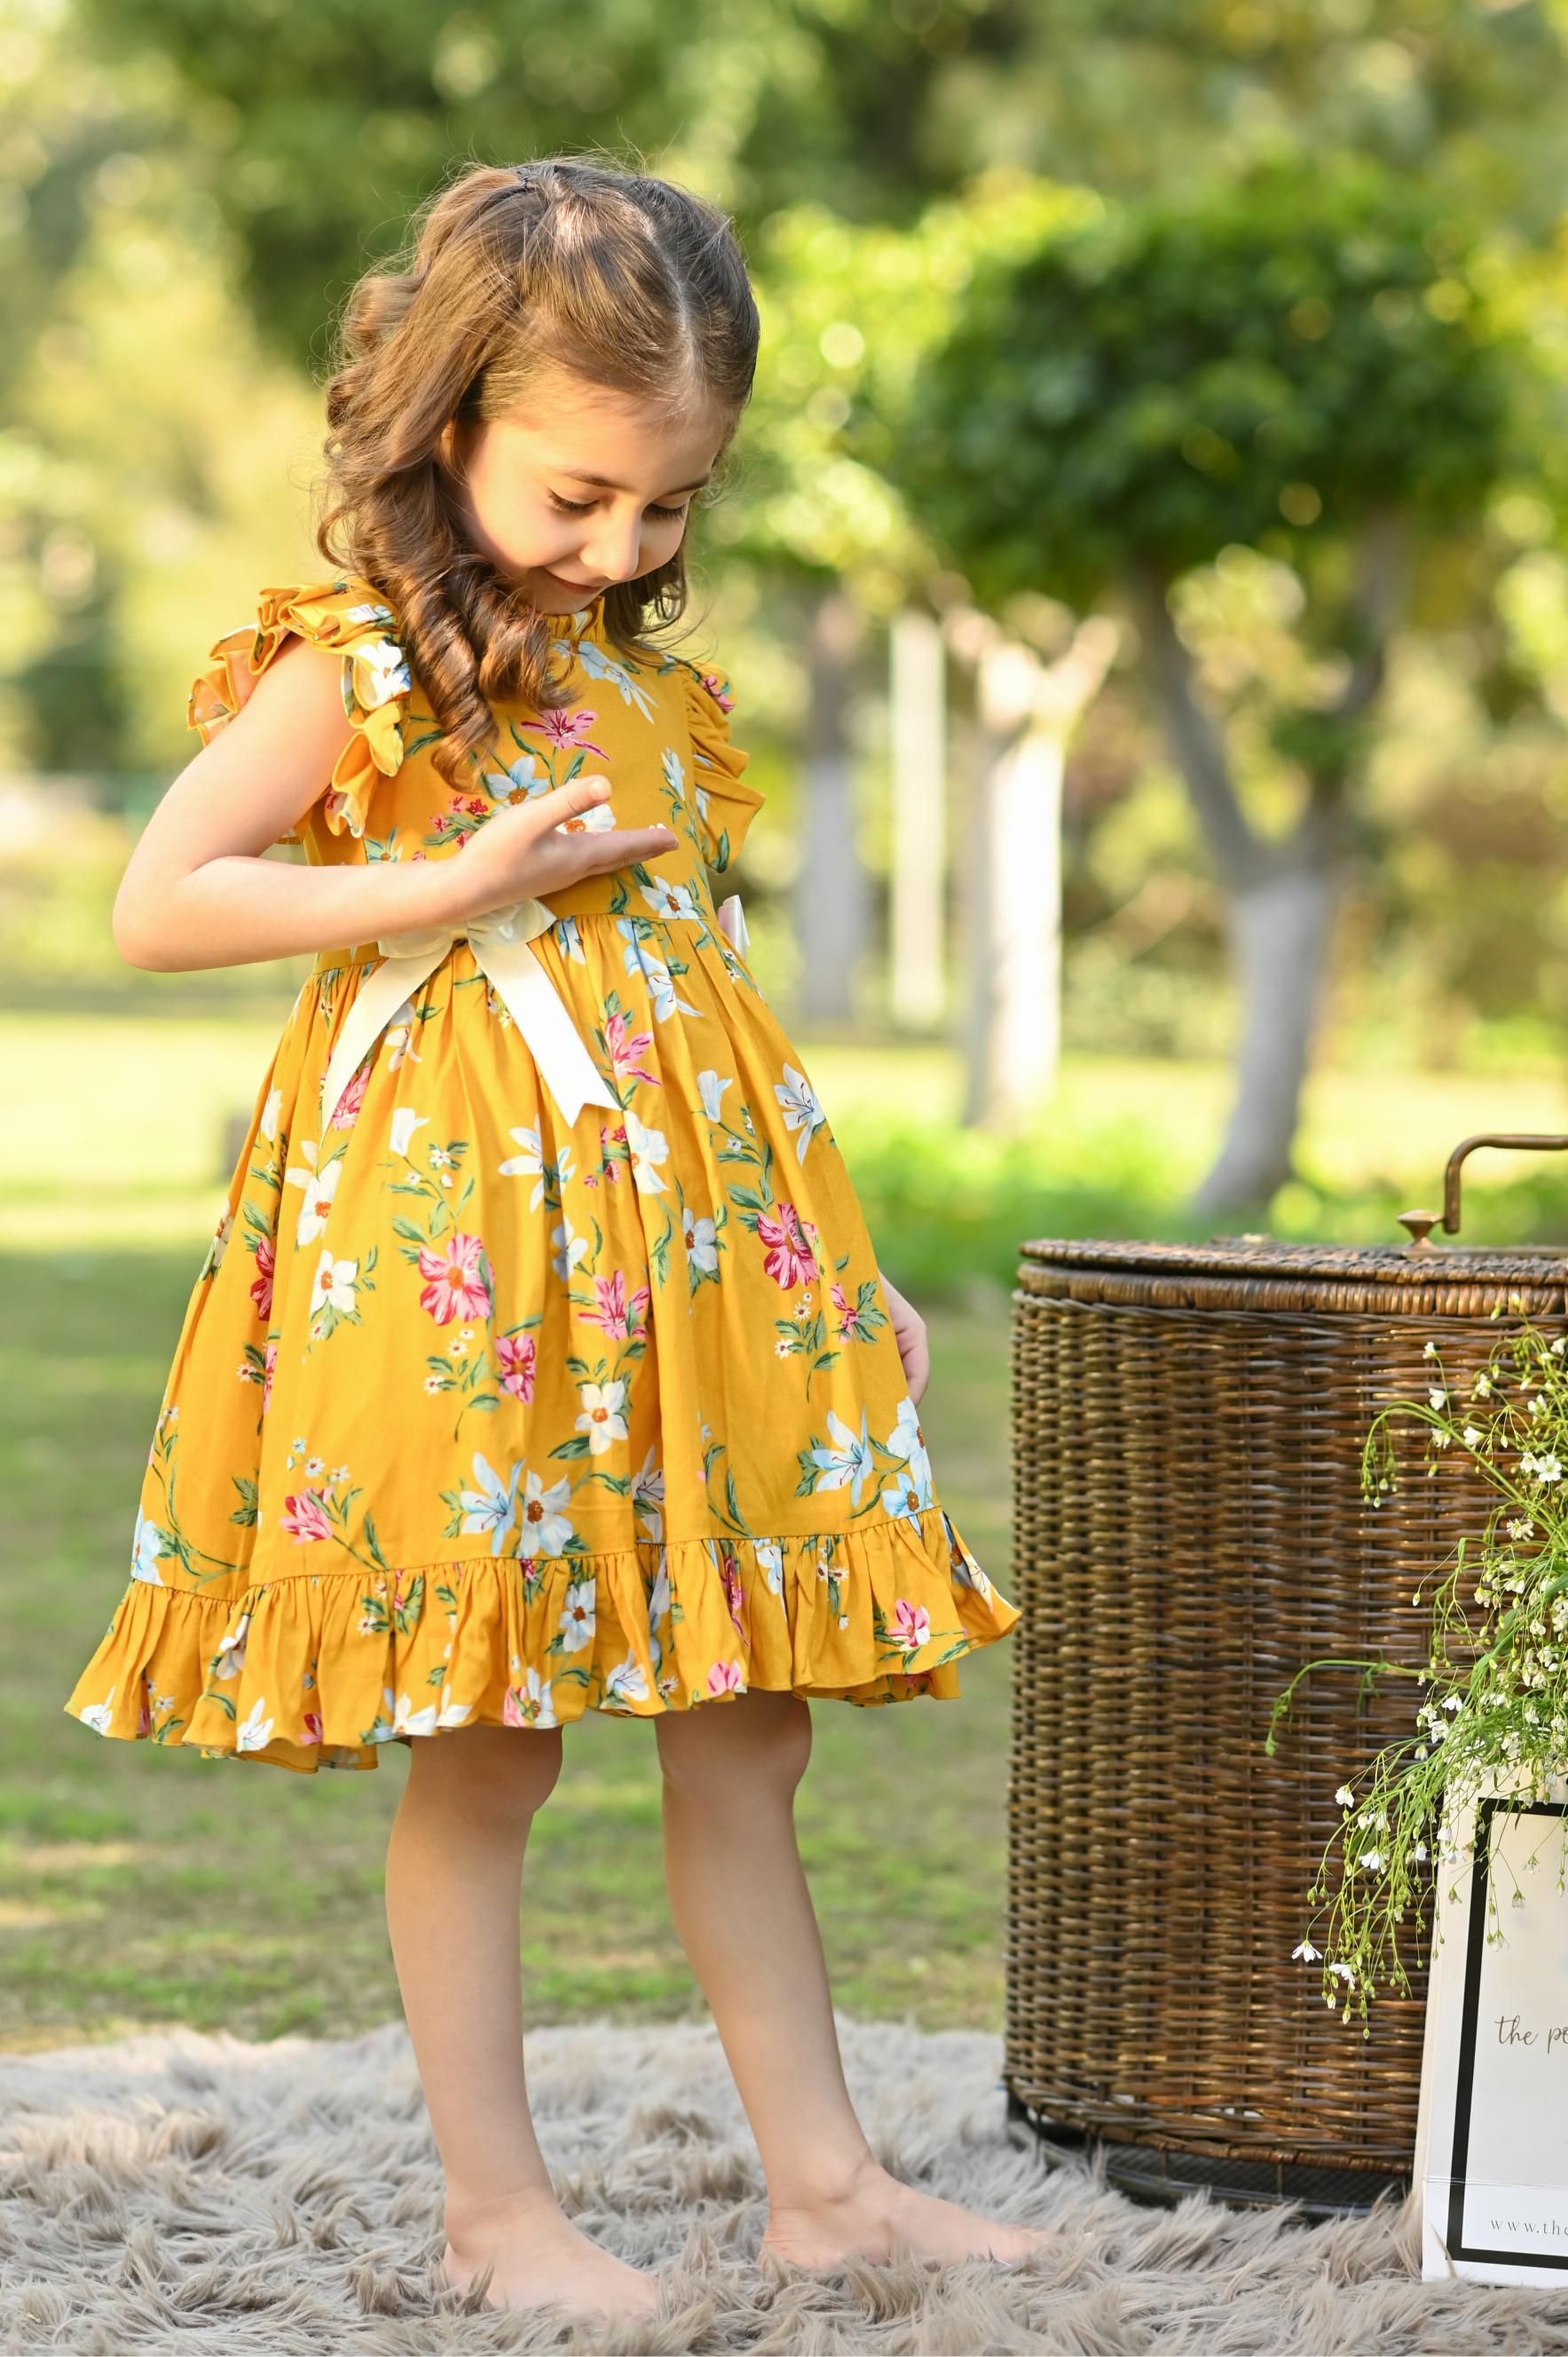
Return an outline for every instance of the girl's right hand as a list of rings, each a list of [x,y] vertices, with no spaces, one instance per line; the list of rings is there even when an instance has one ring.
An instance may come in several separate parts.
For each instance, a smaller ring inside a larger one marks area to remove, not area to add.
[[[585,815],[610,798],[612,782],[602,775],[589,774],[493,813],[457,851],[440,862],[443,885],[450,885],[452,915],[480,915],[524,898],[556,892],[587,876],[657,856],[672,849],[679,838],[668,825],[597,828],[584,823]]]

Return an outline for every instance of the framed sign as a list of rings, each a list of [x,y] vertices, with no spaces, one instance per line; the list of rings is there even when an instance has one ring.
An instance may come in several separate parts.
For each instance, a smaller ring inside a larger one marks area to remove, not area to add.
[[[1568,2284],[1568,1892],[1558,1888],[1567,1794],[1555,1786],[1543,1803],[1500,1792],[1479,1799],[1459,1828],[1462,1840],[1474,1830],[1474,1853],[1436,1892],[1414,2169],[1423,2201],[1423,2278],[1465,2277],[1492,2284]]]

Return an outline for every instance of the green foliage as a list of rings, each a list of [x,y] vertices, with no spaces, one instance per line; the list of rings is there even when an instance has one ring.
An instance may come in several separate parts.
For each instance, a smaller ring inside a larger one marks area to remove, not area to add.
[[[1324,1998],[1348,2027],[1353,2003],[1366,2038],[1370,2005],[1380,1984],[1409,1994],[1397,1926],[1420,1920],[1444,1869],[1464,1870],[1475,1852],[1475,1826],[1466,1813],[1490,1793],[1546,1800],[1561,1773],[1568,1726],[1568,1676],[1562,1642],[1568,1629],[1568,1531],[1562,1499],[1568,1436],[1568,1340],[1550,1338],[1526,1322],[1502,1335],[1461,1400],[1453,1397],[1434,1340],[1424,1346],[1434,1380],[1425,1400],[1397,1399],[1377,1413],[1361,1459],[1364,1493],[1374,1507],[1396,1489],[1399,1467],[1389,1425],[1397,1417],[1425,1426],[1434,1480],[1444,1450],[1466,1457],[1496,1498],[1482,1528],[1460,1538],[1452,1565],[1434,1583],[1427,1666],[1420,1670],[1384,1660],[1326,1660],[1306,1664],[1275,1702],[1265,1749],[1272,1755],[1296,1688],[1313,1671],[1359,1671],[1363,1690],[1384,1675],[1409,1678],[1431,1689],[1413,1714],[1417,1732],[1353,1766],[1337,1793],[1343,1818],[1311,1889],[1310,1902],[1328,1910],[1321,1953],[1307,1935],[1294,1953],[1303,1962],[1321,1961]],[[1487,1943],[1503,1940],[1494,1879],[1487,1896]],[[1340,1872],[1329,1900],[1328,1853],[1338,1848]]]
[[[1311,158],[1270,167],[1176,201],[1159,196],[1050,231],[1030,254],[981,263],[945,342],[926,360],[908,409],[888,434],[862,410],[849,425],[880,447],[900,489],[986,604],[1041,589],[1086,608],[1136,568],[1170,579],[1239,543],[1284,556],[1392,505],[1435,527],[1463,520],[1498,473],[1506,446],[1514,353],[1486,311],[1470,233],[1420,189],[1366,163],[1338,167]]]

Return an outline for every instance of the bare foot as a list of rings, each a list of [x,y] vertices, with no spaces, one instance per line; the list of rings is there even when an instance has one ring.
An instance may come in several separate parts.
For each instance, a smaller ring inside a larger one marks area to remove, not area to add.
[[[830,2266],[855,2255],[878,2262],[891,2258],[896,2236],[908,2244],[916,2255],[930,2263],[946,2264],[978,2255],[1013,2263],[1061,2247],[1067,2240],[1059,2232],[1007,2224],[906,2184],[875,2163],[867,2162],[841,2196],[799,2206],[773,2206],[759,2249],[794,2266]]]
[[[447,2206],[447,2240],[441,2268],[451,2288],[462,2295],[493,2258],[495,2266],[485,2297],[486,2308],[522,2309],[558,2302],[577,2314],[616,2319],[650,2313],[658,2304],[659,2287],[656,2277],[626,2263],[597,2245],[565,2216],[551,2188],[511,2193],[493,2202]]]

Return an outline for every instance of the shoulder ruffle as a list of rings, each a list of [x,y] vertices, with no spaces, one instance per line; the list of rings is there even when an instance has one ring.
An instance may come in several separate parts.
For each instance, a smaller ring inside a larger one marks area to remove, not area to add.
[[[731,741],[729,720],[735,698],[727,676],[715,669],[700,667],[681,657],[686,697],[693,769],[693,791],[704,859],[709,866],[722,871],[738,855],[753,816],[767,798],[758,789],[742,781],[750,755]]]
[[[377,779],[397,774],[406,749],[407,706],[413,684],[392,608],[364,580],[345,576],[316,584],[263,588],[259,595],[257,619],[225,632],[209,649],[210,665],[193,682],[188,703],[188,721],[208,744],[239,709],[286,637],[295,633],[327,650],[341,651],[343,706],[354,732],[337,760],[321,808],[328,832],[363,835]],[[299,831],[292,829],[275,838],[281,842],[301,842]]]

